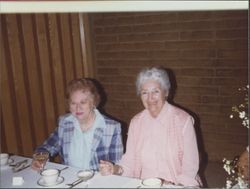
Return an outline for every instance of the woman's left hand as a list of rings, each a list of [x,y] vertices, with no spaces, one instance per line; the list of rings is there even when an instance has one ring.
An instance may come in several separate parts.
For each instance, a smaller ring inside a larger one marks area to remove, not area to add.
[[[163,183],[165,185],[171,185],[169,184],[174,185],[175,185],[175,183],[170,181],[164,180]]]

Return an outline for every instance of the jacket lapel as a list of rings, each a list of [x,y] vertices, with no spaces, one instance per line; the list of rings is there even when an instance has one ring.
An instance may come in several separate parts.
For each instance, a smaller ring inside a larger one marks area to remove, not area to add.
[[[98,147],[103,135],[104,131],[104,129],[102,128],[97,128],[94,133],[92,145],[91,152],[92,156],[91,154],[92,158],[93,156],[96,151],[97,147]]]

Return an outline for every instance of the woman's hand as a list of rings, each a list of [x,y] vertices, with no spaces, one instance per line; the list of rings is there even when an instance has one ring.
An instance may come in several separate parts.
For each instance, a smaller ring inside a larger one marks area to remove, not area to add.
[[[175,184],[174,182],[162,179],[161,179],[163,182],[162,181],[163,185],[173,185],[184,186],[181,184]]]
[[[43,165],[42,163],[38,161],[33,159],[31,167],[32,167],[32,169],[37,171],[42,169]]]
[[[113,163],[106,161],[100,160],[99,168],[101,175],[106,176],[114,173],[114,167]]]

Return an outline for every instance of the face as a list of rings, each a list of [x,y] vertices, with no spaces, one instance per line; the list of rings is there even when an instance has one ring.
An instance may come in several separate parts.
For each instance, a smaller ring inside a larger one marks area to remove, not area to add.
[[[165,102],[166,93],[162,88],[159,82],[158,82],[154,80],[146,80],[141,86],[141,91],[140,93],[142,102],[145,108],[150,112],[151,116],[156,117],[157,117],[161,110]]]
[[[91,116],[90,116],[92,112],[94,107],[94,103],[93,96],[90,92],[83,92],[82,90],[78,90],[73,92],[70,94],[69,104],[70,112],[82,123],[86,122]]]

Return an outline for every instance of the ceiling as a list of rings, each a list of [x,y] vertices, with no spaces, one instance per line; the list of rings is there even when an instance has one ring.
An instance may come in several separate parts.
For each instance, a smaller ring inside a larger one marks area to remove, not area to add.
[[[188,11],[227,10],[248,10],[248,0],[234,1],[229,0],[225,1],[214,0],[216,1],[182,1],[178,0],[172,1],[156,1],[158,0],[150,1],[136,1],[132,0],[128,1],[123,0],[121,1],[116,0],[110,1],[103,0],[95,1],[91,0],[73,1],[13,1],[4,1],[0,1],[0,13],[46,13],[53,12],[57,13],[64,12],[80,12],[84,13],[99,12],[124,12],[157,11]]]

